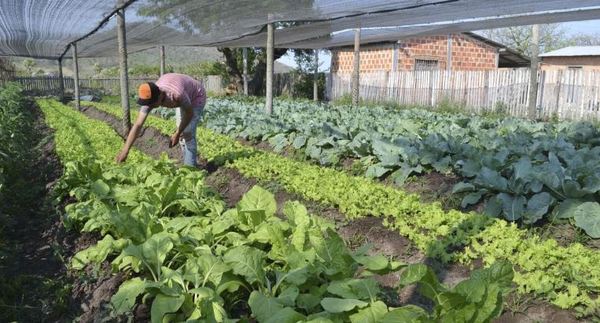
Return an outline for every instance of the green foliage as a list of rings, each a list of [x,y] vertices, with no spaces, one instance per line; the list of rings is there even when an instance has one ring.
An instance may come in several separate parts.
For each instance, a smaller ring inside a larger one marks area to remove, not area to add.
[[[142,160],[131,166],[119,166],[103,160],[89,161],[78,147],[82,144],[59,134],[71,132],[90,135],[97,130],[92,120],[81,118],[79,128],[67,120],[76,118],[76,112],[51,101],[40,101],[47,119],[57,131],[57,150],[72,152],[61,156],[73,167],[67,167],[61,184],[77,202],[67,207],[67,218],[72,227],[105,235],[97,244],[76,254],[72,262],[72,268],[81,269],[88,264],[98,264],[111,256],[113,269],[137,276],[123,283],[111,300],[112,315],[118,316],[130,313],[139,301],[151,302],[151,322],[198,320],[230,323],[233,304],[239,298],[246,299],[254,317],[261,322],[333,321],[350,322],[378,322],[396,310],[380,302],[380,289],[372,275],[401,271],[407,266],[382,256],[369,256],[367,247],[351,252],[333,229],[333,224],[309,214],[304,206],[297,202],[288,202],[283,208],[283,218],[276,216],[276,202],[273,194],[259,187],[252,188],[233,209],[224,210],[223,205],[202,183],[203,173],[184,168],[178,170],[171,162]],[[478,283],[464,287],[461,291],[496,290],[501,281],[510,284],[511,279],[500,279],[501,275],[490,275],[485,272],[474,276]],[[482,317],[496,317],[501,311],[489,311],[485,296],[469,298],[465,296],[463,301],[481,309],[476,312]],[[106,139],[91,135],[87,144],[94,145],[95,141],[112,142],[112,136],[106,134]],[[446,320],[446,313],[429,313],[422,309],[417,313]],[[424,278],[418,277],[405,284],[426,282]],[[443,298],[433,300],[440,307],[444,307]],[[411,306],[409,316],[419,310]],[[446,290],[443,285],[435,285],[439,290]],[[495,296],[501,306],[501,294]],[[88,161],[75,163],[76,158]],[[388,320],[400,315],[396,312]],[[507,274],[506,270],[494,270]]]
[[[220,75],[224,80],[228,80],[229,76],[226,70],[224,63],[221,62],[206,61],[197,63],[177,68],[176,72],[192,76],[199,79],[209,75]]]
[[[25,105],[26,101],[22,94],[22,90],[20,86],[14,83],[8,83],[0,89],[0,204],[5,204],[3,186],[8,182],[14,182],[20,175],[24,171],[23,167],[24,159],[28,145],[28,138],[25,129],[31,128],[31,123],[30,112]]]
[[[305,73],[298,71],[294,71],[291,75],[298,80],[294,82],[293,95],[294,97],[301,98],[313,99],[314,95],[314,73]],[[325,93],[325,74],[319,72],[317,82],[318,92],[318,96],[319,100],[323,100]]]
[[[303,151],[306,157],[322,165],[336,165],[345,158],[360,159],[365,169],[364,176],[371,178],[388,178],[398,185],[403,185],[410,176],[426,172],[453,173],[465,179],[455,189],[455,193],[464,193],[462,208],[486,201],[486,214],[530,225],[546,218],[565,201],[572,198],[600,202],[595,196],[600,190],[600,170],[594,161],[600,158],[599,139],[600,131],[591,124],[568,122],[551,124],[539,123],[513,118],[496,118],[469,116],[460,113],[465,108],[447,101],[441,102],[436,112],[417,110],[395,110],[379,107],[321,107],[308,102],[293,102],[279,101],[272,116],[262,113],[260,106],[233,99],[229,100],[214,100],[206,109],[207,127],[220,133],[255,141],[268,141],[277,153],[289,148]],[[589,221],[574,221],[575,225],[585,230]],[[594,214],[595,221],[600,222],[600,214]]]
[[[597,310],[600,304],[593,296],[600,287],[599,281],[595,278],[600,276],[600,270],[593,264],[600,263],[600,253],[576,243],[568,246],[559,246],[556,240],[542,238],[505,221],[477,214],[443,210],[439,204],[422,204],[418,197],[364,178],[353,177],[339,171],[287,159],[279,155],[249,148],[226,136],[216,134],[201,127],[198,132],[198,140],[203,143],[200,147],[202,155],[215,163],[226,163],[246,176],[266,181],[275,181],[282,185],[287,191],[301,195],[305,199],[318,202],[338,208],[349,217],[381,216],[385,225],[407,237],[420,249],[430,256],[446,261],[458,261],[468,263],[475,259],[484,259],[485,263],[490,265],[498,260],[510,260],[517,269],[514,280],[520,293],[534,293],[564,308],[575,308],[582,314],[589,314]],[[173,122],[150,116],[147,122],[166,135],[170,134]],[[120,112],[118,107],[96,104],[98,108],[118,116]],[[506,122],[499,130],[508,133],[514,132]],[[571,134],[584,139],[582,128]]]
[[[160,66],[148,65],[133,65],[133,66],[129,68],[128,74],[132,76],[139,77],[154,77],[158,78],[160,74]]]
[[[24,60],[23,59],[22,65],[25,70],[27,74],[27,76],[31,76],[33,72],[33,70],[37,64],[35,60],[28,58]]]

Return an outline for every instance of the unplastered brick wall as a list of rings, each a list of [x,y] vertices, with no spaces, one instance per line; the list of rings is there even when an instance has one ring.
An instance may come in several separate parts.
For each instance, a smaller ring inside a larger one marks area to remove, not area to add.
[[[544,70],[558,70],[570,68],[581,68],[584,70],[600,70],[600,56],[584,56],[568,57],[563,56],[563,57],[542,57],[541,68]]]
[[[392,67],[393,44],[383,44],[371,46],[367,45],[361,48],[360,59],[360,72],[385,71],[390,71]],[[353,69],[354,55],[353,49],[344,49],[332,51],[332,69],[334,72],[338,71],[342,73],[352,73]]]
[[[397,49],[397,70],[414,70],[417,60],[430,61],[436,61],[439,69],[446,69],[448,62],[448,35],[441,36],[428,36],[406,39],[396,45]],[[452,70],[488,70],[497,68],[496,49],[485,43],[462,34],[454,34],[452,38]],[[360,72],[378,71],[393,71],[393,58],[394,44],[380,44],[378,45],[365,45],[361,49]],[[348,74],[353,72],[353,48],[343,48],[332,51],[332,72],[340,74]]]

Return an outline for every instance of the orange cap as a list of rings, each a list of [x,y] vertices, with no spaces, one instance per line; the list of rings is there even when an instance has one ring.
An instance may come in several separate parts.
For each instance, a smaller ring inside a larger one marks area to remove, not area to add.
[[[155,102],[158,98],[160,94],[160,90],[156,84],[152,82],[148,82],[140,85],[138,89],[138,98],[137,103],[141,105],[149,105]]]

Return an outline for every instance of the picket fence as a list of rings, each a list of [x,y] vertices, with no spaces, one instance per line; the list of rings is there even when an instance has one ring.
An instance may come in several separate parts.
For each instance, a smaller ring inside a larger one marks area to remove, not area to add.
[[[514,116],[527,117],[528,110],[530,69],[504,69],[485,71],[443,71],[439,70],[423,71],[384,72],[362,73],[360,77],[360,98],[369,102],[387,103],[394,102],[402,105],[437,106],[444,102],[456,103],[471,111],[478,113],[485,111],[500,111]],[[561,119],[600,119],[600,71],[593,71],[578,69],[568,69],[565,70],[540,71],[538,76],[537,117],[546,119],[555,116]],[[330,87],[328,91],[331,101],[351,94],[351,75],[332,74],[328,82]]]
[[[16,82],[20,84],[26,92],[37,95],[58,95],[60,87],[60,78],[53,76],[44,76],[42,77],[13,77],[10,81]],[[120,92],[120,79],[116,78],[87,78],[78,80],[82,95],[89,91],[96,92],[106,95],[118,95]],[[220,76],[214,75],[202,78],[207,92],[222,93],[224,88],[222,84],[222,80]],[[136,92],[138,86],[142,83],[147,82],[156,81],[156,78],[129,78],[129,89],[132,94]],[[64,80],[65,91],[72,92],[74,89],[74,78],[65,77]]]

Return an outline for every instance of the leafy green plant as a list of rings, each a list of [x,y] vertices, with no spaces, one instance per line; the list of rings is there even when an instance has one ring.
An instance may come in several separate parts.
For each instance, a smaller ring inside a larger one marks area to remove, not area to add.
[[[151,318],[154,323],[169,320],[207,320],[217,322],[231,322],[231,309],[240,294],[244,295],[253,317],[261,322],[306,321],[383,322],[396,320],[401,315],[420,315],[448,320],[454,312],[441,310],[431,313],[413,307],[396,309],[388,307],[380,298],[380,289],[373,276],[405,269],[403,285],[415,283],[430,283],[432,272],[425,267],[427,274],[417,278],[415,265],[407,266],[379,255],[369,256],[365,247],[351,252],[335,232],[332,224],[309,214],[304,206],[297,202],[289,202],[283,207],[284,219],[275,216],[276,202],[272,194],[257,186],[248,192],[234,209],[224,210],[221,203],[202,183],[202,173],[176,168],[166,160],[153,161],[141,160],[135,167],[114,165],[109,159],[90,160],[83,157],[92,155],[82,146],[100,141],[112,142],[114,135],[104,134],[105,138],[90,134],[105,128],[88,119],[79,119],[78,113],[47,101],[41,101],[47,119],[57,130],[57,148],[64,153],[64,159],[70,164],[60,185],[78,200],[68,208],[67,216],[73,227],[102,233],[104,237],[95,245],[76,254],[71,263],[75,269],[110,259],[114,270],[134,273],[134,277],[124,282],[111,300],[112,315],[128,314],[139,301],[151,303]],[[443,295],[459,294],[472,288],[476,295],[482,288],[487,292],[484,296],[463,296],[464,308],[478,307],[473,322],[481,322],[498,315],[500,311],[488,310],[491,296],[501,301],[501,296],[493,293],[502,282],[511,282],[510,278],[483,271],[472,276],[477,282],[468,283],[460,290],[448,290],[438,283],[434,287]],[[74,132],[89,141],[78,141],[64,133]],[[489,271],[506,273],[508,266],[500,271],[495,264]],[[442,309],[445,305],[439,296],[435,301]],[[69,122],[76,118],[78,123]]]
[[[277,154],[256,150],[242,145],[229,137],[201,128],[198,132],[198,139],[204,144],[200,146],[202,156],[214,162],[225,163],[246,176],[268,181],[277,181],[288,191],[301,195],[305,199],[336,207],[350,218],[366,216],[381,216],[385,225],[410,239],[418,248],[430,256],[446,261],[459,261],[465,263],[482,258],[488,266],[499,260],[508,260],[515,264],[517,270],[514,280],[520,293],[532,293],[564,308],[577,308],[582,315],[593,313],[600,305],[593,295],[600,286],[595,278],[600,272],[593,264],[600,262],[600,253],[577,243],[561,247],[554,239],[543,239],[503,220],[472,213],[465,213],[454,210],[444,211],[439,204],[425,204],[420,202],[418,197],[364,178],[354,177],[336,170],[287,159]],[[150,116],[148,123],[166,135],[171,134],[172,122]],[[117,116],[121,113],[118,107],[96,104],[98,108]],[[573,292],[573,286],[577,286],[577,293]],[[489,161],[497,162],[491,156]]]

